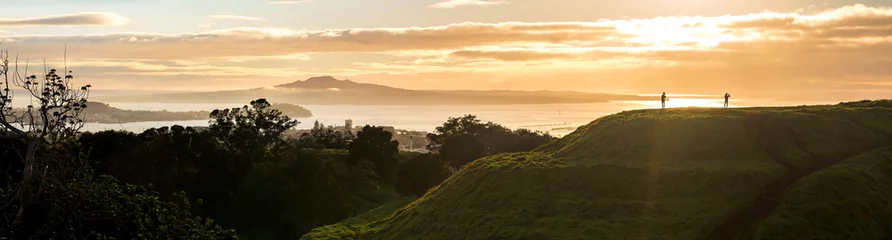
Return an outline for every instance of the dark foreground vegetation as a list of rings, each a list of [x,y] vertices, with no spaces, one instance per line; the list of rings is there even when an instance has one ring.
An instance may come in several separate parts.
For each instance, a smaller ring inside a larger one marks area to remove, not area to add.
[[[403,205],[444,180],[456,169],[482,156],[510,151],[528,151],[553,139],[549,135],[525,131],[513,131],[493,123],[483,123],[471,115],[449,120],[431,136],[433,154],[400,152],[392,134],[383,128],[366,126],[356,133],[335,131],[330,128],[318,127],[297,139],[285,139],[282,134],[299,123],[262,98],[242,107],[209,111],[210,127],[200,130],[179,126],[150,129],[140,133],[113,131],[82,133],[78,131],[85,120],[89,87],[73,88],[70,83],[74,76],[52,70],[44,76],[29,76],[5,65],[0,75],[9,79],[0,88],[19,87],[29,91],[38,104],[21,111],[11,108],[14,96],[7,91],[0,96],[4,119],[0,124],[0,167],[6,174],[0,181],[0,239],[236,239],[297,239],[314,228],[335,223],[360,214],[367,217],[382,212],[370,210]]]
[[[223,227],[237,230],[239,236],[248,239],[290,239],[299,237],[313,228],[334,223],[378,207],[390,201],[421,195],[451,174],[446,164],[452,161],[435,154],[400,153],[391,133],[382,128],[367,126],[355,134],[338,132],[317,128],[295,140],[284,140],[282,133],[297,123],[273,109],[261,99],[244,108],[216,111],[211,114],[214,119],[206,132],[177,126],[146,130],[140,134],[110,131],[84,134],[77,139],[78,146],[86,146],[89,151],[83,153],[97,174],[113,176],[124,182],[142,186],[151,186],[164,199],[173,199],[178,193],[195,201],[191,203],[193,214],[210,218]],[[515,135],[511,131],[491,123],[486,123],[509,134],[502,136],[504,141],[516,140],[525,144],[532,134]],[[550,136],[532,133],[542,143],[552,140]],[[531,146],[527,149],[515,148],[528,151],[537,146]],[[463,119],[476,119],[473,115]]]
[[[314,230],[303,239],[681,239],[886,239],[892,236],[892,166],[892,100],[843,103],[837,105],[770,108],[720,109],[701,108],[629,111],[600,118],[567,136],[527,153],[502,154],[475,160],[418,199],[404,206],[386,205],[373,213]]]

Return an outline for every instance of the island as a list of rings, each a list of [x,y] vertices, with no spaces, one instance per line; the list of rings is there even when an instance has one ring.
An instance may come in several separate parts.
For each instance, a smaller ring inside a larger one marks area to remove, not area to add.
[[[106,103],[98,102],[87,102],[87,108],[84,112],[83,121],[90,123],[122,123],[143,122],[166,121],[176,121],[205,120],[209,119],[210,111],[171,111],[163,110],[159,111],[133,110],[122,109],[113,107]],[[284,114],[292,118],[308,118],[313,116],[311,111],[301,106],[292,104],[282,103],[274,103],[271,107],[280,111]],[[18,109],[20,115],[24,109]]]

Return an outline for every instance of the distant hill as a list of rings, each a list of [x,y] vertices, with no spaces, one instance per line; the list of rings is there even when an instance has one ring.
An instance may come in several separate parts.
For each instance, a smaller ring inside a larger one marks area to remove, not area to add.
[[[169,112],[171,111],[146,111],[126,110],[112,107],[107,104],[98,102],[88,102],[84,120],[87,122],[108,123],[121,123],[138,122],[161,121],[174,121],[197,120],[209,119],[210,111]]]
[[[247,102],[259,98],[265,98],[271,101],[305,105],[487,105],[510,104],[581,103],[603,102],[613,100],[641,100],[646,98],[632,95],[625,95],[573,92],[535,91],[452,91],[412,90],[365,83],[359,83],[348,80],[340,80],[327,76],[325,77],[315,77],[305,80],[271,87],[228,91],[204,92],[123,96],[105,96],[94,98],[104,102],[155,102],[178,103],[238,103]]]
[[[770,108],[721,109],[688,108],[627,111],[598,119],[567,136],[530,153],[505,154],[480,159],[466,166],[422,197],[400,209],[385,205],[392,213],[374,213],[384,219],[352,219],[341,223],[316,229],[302,239],[709,239],[722,240],[745,239],[887,239],[892,229],[892,163],[892,100],[849,103],[837,105]]]
[[[163,121],[176,121],[199,120],[209,119],[210,111],[190,111],[186,112],[154,111],[128,110],[112,107],[105,103],[97,102],[87,102],[87,108],[84,112],[85,115],[84,119],[86,122],[103,123],[121,123],[140,122]],[[314,116],[310,111],[298,105],[277,103],[272,105],[272,108],[282,111],[286,115],[293,118],[306,118]],[[235,105],[232,107],[240,107],[240,105]],[[17,111],[24,111],[22,108]]]

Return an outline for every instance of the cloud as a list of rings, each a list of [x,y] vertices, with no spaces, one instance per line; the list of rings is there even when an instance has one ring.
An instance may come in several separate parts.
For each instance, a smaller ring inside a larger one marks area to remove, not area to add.
[[[217,79],[233,86],[256,87],[267,85],[238,79],[266,79],[283,82],[314,75],[336,75],[414,88],[453,88],[460,86],[507,89],[552,89],[602,91],[650,91],[737,92],[780,97],[795,91],[797,97],[866,97],[892,82],[892,8],[854,5],[810,14],[773,12],[708,17],[698,16],[681,16],[634,19],[601,20],[592,22],[537,22],[459,23],[432,27],[299,30],[280,28],[237,28],[178,34],[143,33],[114,33],[90,35],[26,36],[0,36],[0,41],[12,52],[39,58],[59,55],[67,43],[69,58],[80,62],[76,65],[88,77],[119,86],[122,78],[140,80],[164,79],[178,86]]]
[[[470,59],[491,59],[505,61],[524,61],[543,60],[563,58],[572,58],[573,54],[563,53],[554,53],[530,51],[458,51],[450,53],[451,57],[465,58]]]
[[[293,1],[272,1],[265,3],[268,4],[278,5],[289,4],[294,4],[310,2],[309,0],[295,0]]]
[[[615,28],[596,24],[582,23],[500,23],[496,24],[476,23],[462,23],[433,27],[345,29],[335,29],[312,31],[299,31],[275,28],[235,28],[182,34],[132,33],[119,33],[92,35],[48,36],[20,36],[0,38],[18,50],[32,54],[50,54],[47,50],[68,43],[70,53],[95,58],[157,59],[190,59],[253,55],[258,56],[274,56],[301,53],[342,52],[383,52],[417,50],[444,50],[511,43],[532,42],[556,43],[573,41],[584,42],[595,42],[609,36]]]
[[[208,17],[218,19],[239,20],[254,21],[265,21],[265,19],[256,17],[243,16],[233,15],[211,15]]]
[[[508,4],[508,1],[496,0],[447,0],[447,1],[436,3],[429,6],[431,8],[453,8],[467,6],[492,6],[497,5]]]
[[[209,28],[215,25],[215,23],[211,23],[213,22],[210,23],[206,23],[198,25],[199,28]]]
[[[130,22],[130,20],[122,16],[112,13],[93,13],[88,12],[84,13],[78,13],[63,15],[46,16],[42,17],[21,19],[10,19],[0,18],[0,27],[55,27],[59,26],[63,27],[78,26],[117,26],[124,25]]]

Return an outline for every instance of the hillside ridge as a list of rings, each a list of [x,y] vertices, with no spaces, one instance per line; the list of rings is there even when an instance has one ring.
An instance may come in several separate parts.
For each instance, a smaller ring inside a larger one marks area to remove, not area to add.
[[[856,215],[817,210],[823,205],[808,205],[808,201],[850,203],[829,194],[853,187],[817,184],[827,177],[848,176],[864,186],[860,191],[880,191],[882,185],[892,183],[892,177],[884,170],[892,167],[892,134],[892,101],[882,100],[815,106],[727,109],[706,109],[694,108],[628,111],[600,118],[569,135],[529,153],[515,153],[487,157],[471,163],[423,196],[386,218],[367,224],[365,228],[348,233],[333,233],[320,229],[305,235],[305,239],[371,239],[652,239],[783,239],[785,229],[799,229],[796,236],[845,236],[874,238],[883,232],[892,232],[892,220],[874,218],[872,222],[859,222]],[[892,215],[892,201],[865,198],[873,206],[845,206],[852,209],[873,209],[871,214]],[[864,226],[856,229],[827,231],[814,225],[834,221],[838,225],[856,221]],[[810,219],[788,219],[790,212],[815,215]],[[879,167],[860,168],[857,163],[868,162]],[[892,193],[881,192],[856,194],[872,194],[892,197]]]
[[[741,209],[733,214],[709,234],[706,239],[717,240],[739,239],[743,236],[752,236],[758,224],[769,216],[780,204],[779,199],[781,194],[797,181],[815,172],[829,168],[848,159],[886,147],[892,146],[892,134],[886,141],[859,147],[857,151],[842,153],[837,156],[828,156],[822,157],[802,147],[804,143],[795,136],[795,132],[787,126],[766,127],[772,121],[764,119],[752,118],[748,123],[760,136],[765,143],[777,139],[776,134],[780,132],[791,134],[794,145],[808,155],[817,165],[805,167],[798,167],[785,161],[774,144],[765,144],[766,150],[774,161],[788,168],[784,176],[769,183],[754,200],[750,207]]]

